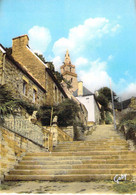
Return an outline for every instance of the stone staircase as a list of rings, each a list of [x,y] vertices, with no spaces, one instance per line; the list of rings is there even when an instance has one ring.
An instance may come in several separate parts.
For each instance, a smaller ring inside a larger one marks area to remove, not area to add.
[[[124,139],[119,136],[117,132],[113,131],[112,128],[107,128],[106,134],[102,136],[102,128],[98,128],[94,133],[94,135],[87,136],[85,141],[77,141],[60,143],[54,150],[53,152],[45,153],[28,153],[19,163],[9,174],[5,176],[5,180],[36,180],[59,181],[81,181],[104,180],[113,180],[116,175],[125,174],[127,180],[133,179],[136,175],[136,151],[132,151],[128,149],[128,143]],[[99,135],[100,131],[101,132],[100,136],[95,137],[97,133]]]

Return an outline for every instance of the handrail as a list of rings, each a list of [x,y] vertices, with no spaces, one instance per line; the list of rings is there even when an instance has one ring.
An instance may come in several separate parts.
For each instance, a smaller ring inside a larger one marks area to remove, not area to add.
[[[24,138],[28,140],[41,147],[44,148],[44,146],[38,143],[23,135],[12,130],[5,126],[0,124],[0,126],[6,129],[7,130],[12,131],[10,132],[17,134],[15,135],[19,135],[19,136]]]

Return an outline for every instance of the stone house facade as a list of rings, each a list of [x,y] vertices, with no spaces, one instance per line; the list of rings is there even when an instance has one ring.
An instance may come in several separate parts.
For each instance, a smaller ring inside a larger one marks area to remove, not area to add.
[[[5,48],[1,45],[0,46],[0,83],[1,85],[5,84],[10,88],[8,89],[12,90],[16,98],[20,98],[34,104],[39,107],[40,106],[44,104],[49,105],[55,105],[63,101],[63,99],[67,98],[67,96],[65,92],[62,88],[53,74],[46,64],[41,61],[39,57],[35,55],[28,45],[28,41],[29,39],[27,35],[22,35],[24,36],[17,37],[13,39],[12,50],[12,54],[10,55],[7,53]]]

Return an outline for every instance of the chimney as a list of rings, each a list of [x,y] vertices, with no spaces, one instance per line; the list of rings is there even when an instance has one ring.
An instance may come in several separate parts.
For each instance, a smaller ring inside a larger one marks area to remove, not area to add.
[[[18,54],[20,50],[21,50],[28,45],[28,43],[29,39],[27,35],[21,35],[23,36],[19,36],[12,39],[12,53],[13,57],[17,55],[15,54]]]
[[[83,83],[84,82],[80,81],[78,83],[78,96],[83,96]]]

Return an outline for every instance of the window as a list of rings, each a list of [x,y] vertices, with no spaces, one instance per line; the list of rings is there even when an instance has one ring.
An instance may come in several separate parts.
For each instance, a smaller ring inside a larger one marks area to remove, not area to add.
[[[27,96],[27,83],[24,79],[23,82],[23,94]]]
[[[72,77],[71,80],[71,84],[73,80],[73,79]]]
[[[34,88],[33,90],[33,101],[35,104],[37,97],[37,92]]]
[[[71,71],[71,66],[70,68],[70,73]]]
[[[27,79],[24,75],[22,78],[23,82],[23,93],[26,97],[28,94],[28,86],[29,82],[28,77]]]
[[[57,102],[57,87],[55,85],[55,102]]]

